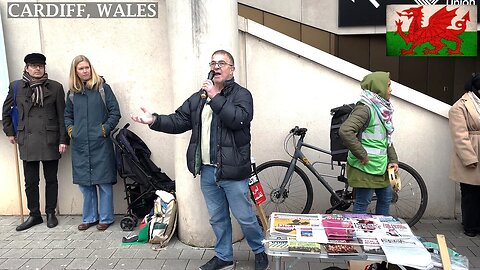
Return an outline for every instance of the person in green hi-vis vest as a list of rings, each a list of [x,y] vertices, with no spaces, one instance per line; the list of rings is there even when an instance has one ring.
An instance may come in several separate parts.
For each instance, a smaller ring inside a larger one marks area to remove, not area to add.
[[[355,107],[347,119],[340,128],[339,134],[344,144],[349,150],[347,160],[347,170],[348,182],[354,189],[355,202],[353,208],[353,213],[366,213],[374,192],[377,198],[375,214],[389,215],[389,208],[392,197],[392,190],[388,176],[387,168],[393,168],[398,171],[398,158],[392,140],[392,136],[394,129],[392,119],[393,107],[390,101],[391,91],[389,73],[379,71],[368,74],[364,77],[360,84],[363,90]],[[363,126],[367,127],[361,132]]]

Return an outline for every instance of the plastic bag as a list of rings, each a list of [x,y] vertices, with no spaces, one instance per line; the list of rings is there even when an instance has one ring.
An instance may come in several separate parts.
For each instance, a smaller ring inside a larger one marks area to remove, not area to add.
[[[450,256],[451,265],[453,270],[468,270],[469,268],[468,258],[465,256],[460,254],[449,248],[448,247],[449,258]],[[436,267],[442,268],[442,265],[440,253],[439,249],[438,244],[430,242],[423,242],[423,244],[430,253],[431,255],[433,265]]]

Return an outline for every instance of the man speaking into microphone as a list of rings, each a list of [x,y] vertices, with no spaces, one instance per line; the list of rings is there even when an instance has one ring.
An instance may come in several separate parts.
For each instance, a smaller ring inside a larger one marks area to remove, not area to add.
[[[204,81],[200,90],[189,97],[172,115],[161,115],[153,113],[142,107],[143,115],[131,115],[132,120],[139,123],[148,124],[152,130],[173,134],[177,134],[192,130],[191,136],[187,152],[187,164],[189,171],[195,176],[200,175],[201,188],[208,210],[210,223],[216,237],[215,251],[217,255],[199,268],[202,270],[226,270],[234,268],[232,238],[232,226],[230,218],[230,210],[237,220],[252,250],[255,254],[255,270],[265,270],[268,266],[268,258],[264,251],[262,241],[264,237],[251,204],[248,183],[251,172],[251,137],[250,128],[253,117],[253,101],[251,93],[245,88],[235,82],[233,74],[235,70],[234,60],[231,54],[224,50],[216,50],[211,57],[209,78],[213,77]]]

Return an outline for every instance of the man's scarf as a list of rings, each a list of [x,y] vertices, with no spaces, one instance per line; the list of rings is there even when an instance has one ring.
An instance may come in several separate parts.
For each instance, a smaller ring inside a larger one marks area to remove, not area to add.
[[[40,78],[39,79],[35,78],[32,78],[25,70],[23,73],[23,81],[31,88],[33,92],[31,97],[34,106],[38,106],[43,107],[44,91],[44,84],[45,82],[48,78],[48,74],[46,73]]]

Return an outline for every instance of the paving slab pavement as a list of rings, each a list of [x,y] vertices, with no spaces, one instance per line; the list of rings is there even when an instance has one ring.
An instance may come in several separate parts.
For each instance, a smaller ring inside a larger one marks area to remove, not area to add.
[[[56,228],[47,228],[46,222],[33,227],[28,230],[20,232],[15,231],[15,227],[20,223],[20,216],[0,216],[0,269],[129,269],[142,269],[191,270],[197,269],[215,255],[212,248],[201,248],[184,245],[175,235],[166,248],[156,250],[152,244],[122,245],[122,237],[131,234],[135,234],[139,231],[127,232],[122,231],[119,224],[122,217],[118,215],[114,224],[104,231],[98,231],[94,226],[85,231],[78,231],[77,227],[81,222],[81,216],[58,216],[59,224]],[[423,219],[412,228],[415,234],[424,238],[428,241],[436,243],[436,234],[444,234],[449,247],[468,257],[470,265],[469,269],[480,270],[480,236],[471,238],[464,235],[460,221],[453,219],[441,219],[429,220]],[[237,270],[254,270],[254,255],[244,240],[234,244],[234,254]],[[302,260],[290,265],[294,260],[283,259],[282,263],[294,270],[324,269],[330,266],[347,267],[345,263],[333,263],[326,260],[314,259]],[[273,262],[269,268],[273,270]]]

